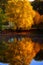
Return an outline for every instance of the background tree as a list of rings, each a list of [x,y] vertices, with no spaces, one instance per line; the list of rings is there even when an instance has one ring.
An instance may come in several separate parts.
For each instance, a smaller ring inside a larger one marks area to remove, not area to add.
[[[3,11],[1,7],[0,9],[0,30],[3,30],[4,29],[4,25],[5,21],[7,25],[7,17],[5,13]]]
[[[38,0],[34,0],[36,1],[32,2],[33,9],[37,11],[42,15],[43,13],[43,1]]]
[[[4,21],[4,24],[7,20],[6,21],[7,17],[5,14],[5,8],[7,7],[5,7],[7,3],[7,0],[0,0],[0,30],[4,29],[3,24]]]

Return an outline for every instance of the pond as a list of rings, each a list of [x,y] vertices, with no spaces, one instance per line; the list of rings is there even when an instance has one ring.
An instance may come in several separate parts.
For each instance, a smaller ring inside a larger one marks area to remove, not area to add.
[[[43,65],[43,61],[39,62],[34,60],[33,59],[30,65]],[[8,64],[0,63],[0,65],[10,65]]]

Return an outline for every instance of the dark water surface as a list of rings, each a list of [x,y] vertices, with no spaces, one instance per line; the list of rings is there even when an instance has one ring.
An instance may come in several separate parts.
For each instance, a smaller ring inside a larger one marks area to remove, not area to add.
[[[29,38],[34,42],[36,42],[43,43],[43,29],[30,29],[32,30],[27,31],[29,30],[23,30],[19,31],[21,30],[15,31],[10,31],[6,30],[8,31],[4,30],[6,31],[1,31],[0,34],[0,42],[3,41],[8,41],[10,39],[14,39],[15,38],[19,39],[24,38]]]

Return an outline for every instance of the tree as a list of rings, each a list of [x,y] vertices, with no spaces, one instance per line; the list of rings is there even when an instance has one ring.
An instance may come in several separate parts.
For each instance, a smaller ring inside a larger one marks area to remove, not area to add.
[[[16,29],[21,29],[19,28],[26,29],[30,29],[33,23],[33,19],[35,15],[35,12],[32,8],[32,7],[28,1],[24,0],[23,1],[21,0],[22,1],[18,0],[16,1],[12,0],[7,2],[9,3],[6,5],[6,11],[5,9],[6,14],[8,17],[8,21],[13,23],[14,26],[13,27],[14,31]]]
[[[7,2],[7,0],[0,0],[0,30],[4,29],[3,26],[3,21],[5,23],[7,21],[7,17],[5,13],[5,9]]]
[[[0,9],[0,30],[1,30],[5,29],[3,27],[3,22],[4,24],[7,20],[7,17],[5,13],[3,11],[1,7]]]
[[[42,15],[43,13],[43,7],[42,4],[43,6],[43,1],[38,0],[40,1],[36,0],[33,2],[32,3],[33,9],[37,11]]]

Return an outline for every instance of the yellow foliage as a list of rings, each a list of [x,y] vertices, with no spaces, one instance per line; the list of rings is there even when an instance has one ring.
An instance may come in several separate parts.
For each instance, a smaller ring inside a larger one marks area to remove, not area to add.
[[[32,7],[29,1],[27,0],[22,0],[24,1],[20,0],[15,1],[17,0],[12,0],[7,2],[9,3],[6,5],[6,14],[8,17],[8,21],[13,23],[14,21],[14,28],[13,26],[14,30],[16,26],[16,30],[18,27],[18,29],[22,28],[23,29],[30,29],[32,25],[33,24],[34,24],[33,18],[35,17],[35,12]]]

